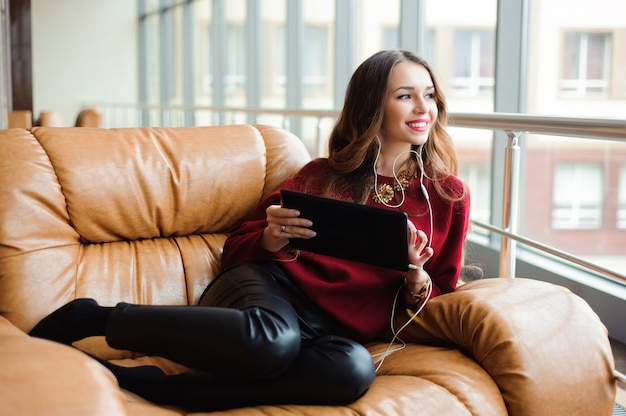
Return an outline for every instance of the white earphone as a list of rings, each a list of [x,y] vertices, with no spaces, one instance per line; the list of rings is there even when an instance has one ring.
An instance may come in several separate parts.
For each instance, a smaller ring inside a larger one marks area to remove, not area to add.
[[[398,336],[417,316],[422,311],[431,295],[432,291],[432,280],[428,274],[428,287],[427,292],[421,305],[414,311],[409,320],[396,331],[394,327],[395,313],[399,296],[402,290],[404,285],[400,286],[394,298],[390,321],[390,328],[393,334],[393,338],[389,343],[385,351],[377,354],[372,354],[372,357],[375,361],[376,367],[375,371],[378,372],[382,365],[386,357],[405,348],[407,344]],[[406,153],[412,153],[416,155],[420,170],[420,189],[426,200],[428,206],[430,231],[427,242],[427,247],[431,247],[434,226],[432,208],[428,192],[423,181],[425,175],[423,162],[421,153],[423,147],[419,145],[419,151],[411,150],[402,152],[395,157],[392,166],[392,171],[394,179],[398,184],[400,183],[395,170],[396,164],[400,156]],[[373,167],[375,179],[374,188],[377,198],[386,206],[392,208],[399,208],[405,201],[405,191],[401,185],[402,200],[396,205],[392,205],[385,203],[378,193],[378,175],[376,169],[382,145],[377,135],[376,138],[379,145]],[[393,344],[397,341],[401,344],[397,347],[393,348]]]
[[[393,338],[392,338],[384,352],[371,355],[376,365],[375,372],[378,372],[387,357],[392,354],[405,348],[407,343],[398,336],[418,315],[422,311],[431,295],[432,291],[432,281],[429,275],[428,278],[428,287],[427,292],[421,305],[412,313],[410,318],[396,331],[394,327],[395,313],[397,302],[403,287],[402,285],[395,294],[390,321],[390,328],[393,334]],[[397,341],[401,344],[397,347],[393,348],[393,344]]]

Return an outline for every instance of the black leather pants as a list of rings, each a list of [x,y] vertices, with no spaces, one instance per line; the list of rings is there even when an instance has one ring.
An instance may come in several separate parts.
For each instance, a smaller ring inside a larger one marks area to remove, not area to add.
[[[195,410],[211,410],[265,404],[307,404],[338,405],[352,402],[366,392],[374,378],[374,369],[370,353],[360,344],[333,334],[335,324],[296,290],[279,267],[271,263],[264,265],[245,264],[229,269],[212,282],[203,295],[199,306],[144,306],[121,303],[116,306],[107,324],[106,339],[111,347],[165,357],[197,370],[185,376],[167,376],[155,372],[155,368],[126,369],[106,363],[118,378],[121,386],[156,402],[181,406]]]

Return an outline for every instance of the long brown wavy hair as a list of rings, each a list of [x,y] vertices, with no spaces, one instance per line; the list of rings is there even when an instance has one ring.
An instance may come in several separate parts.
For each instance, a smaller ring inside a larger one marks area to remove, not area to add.
[[[438,116],[429,133],[428,141],[423,145],[422,154],[425,174],[433,180],[436,191],[443,198],[450,201],[459,201],[464,195],[453,195],[440,184],[439,178],[458,174],[458,161],[451,138],[446,129],[448,118],[446,101],[433,72],[427,62],[413,53],[403,50],[387,50],[376,53],[362,63],[355,71],[347,88],[344,105],[339,118],[331,133],[329,141],[329,164],[334,172],[328,183],[326,193],[330,194],[337,193],[351,196],[354,201],[363,203],[367,198],[374,179],[373,167],[379,145],[376,137],[381,128],[384,116],[384,108],[389,92],[389,80],[392,69],[401,62],[413,62],[423,66],[430,74],[435,91],[435,99],[438,110]]]

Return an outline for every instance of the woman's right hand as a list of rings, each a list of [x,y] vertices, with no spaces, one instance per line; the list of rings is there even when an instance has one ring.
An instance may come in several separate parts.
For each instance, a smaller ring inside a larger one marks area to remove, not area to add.
[[[316,232],[308,228],[313,225],[311,221],[300,217],[300,212],[294,209],[284,208],[280,205],[270,205],[266,210],[266,216],[267,224],[260,241],[261,246],[267,250],[275,253],[289,243],[289,238],[303,238],[308,239],[316,236]]]

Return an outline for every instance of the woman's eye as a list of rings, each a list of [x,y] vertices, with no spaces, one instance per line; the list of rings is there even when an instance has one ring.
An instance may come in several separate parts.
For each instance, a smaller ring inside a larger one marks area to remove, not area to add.
[[[433,93],[429,93],[425,95],[425,98],[429,99],[433,99],[435,98],[435,94]]]
[[[398,99],[409,99],[411,98],[410,94],[403,94],[399,96],[398,95]]]

